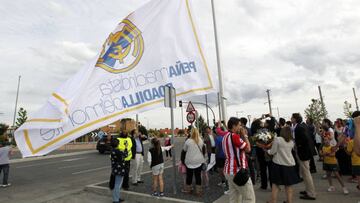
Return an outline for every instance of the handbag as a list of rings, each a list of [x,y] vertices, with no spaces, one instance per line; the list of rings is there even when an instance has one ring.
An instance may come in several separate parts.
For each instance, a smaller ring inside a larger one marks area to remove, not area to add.
[[[229,135],[231,136],[230,138],[233,150],[235,157],[236,163],[238,168],[240,168],[240,169],[235,175],[233,179],[233,181],[236,185],[241,186],[243,186],[248,182],[249,178],[249,173],[247,169],[243,168],[240,166],[236,151],[235,147],[233,143],[232,136],[232,134]]]

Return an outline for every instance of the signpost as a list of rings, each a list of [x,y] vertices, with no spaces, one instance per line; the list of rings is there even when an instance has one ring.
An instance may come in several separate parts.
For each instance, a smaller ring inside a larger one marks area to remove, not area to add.
[[[196,118],[196,116],[194,112],[188,112],[187,117],[187,121],[192,124],[194,122]]]
[[[175,144],[174,127],[174,108],[176,108],[176,91],[174,87],[170,86],[165,86],[165,93],[164,106],[170,108],[171,120],[171,130],[172,136],[171,140],[172,144]],[[173,186],[174,194],[178,193],[177,192],[177,190],[176,183],[177,183],[176,178],[176,160],[177,159],[173,158],[173,173],[174,177]],[[173,157],[176,157],[175,152],[175,150],[173,150]]]
[[[188,113],[187,116],[187,120],[192,126],[193,122],[197,119],[196,111],[191,101],[189,101],[188,104],[186,111]]]
[[[191,101],[189,101],[188,104],[186,111],[187,112],[191,112],[195,111],[195,109]]]

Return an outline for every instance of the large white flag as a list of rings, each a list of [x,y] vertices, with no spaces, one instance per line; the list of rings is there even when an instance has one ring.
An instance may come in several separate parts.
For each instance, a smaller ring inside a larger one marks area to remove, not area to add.
[[[88,64],[53,93],[46,104],[15,132],[15,137],[18,146],[24,157],[44,155],[69,142],[93,130],[130,115],[163,106],[164,86],[171,85],[176,88],[178,99],[190,96],[204,94],[213,91],[213,80],[202,49],[188,0],[152,0],[128,16],[118,24],[114,31],[108,36],[98,56]]]

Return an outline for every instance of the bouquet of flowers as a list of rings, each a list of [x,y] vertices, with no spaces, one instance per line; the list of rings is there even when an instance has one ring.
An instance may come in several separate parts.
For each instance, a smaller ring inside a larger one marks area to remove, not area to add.
[[[259,132],[255,134],[254,138],[257,145],[261,147],[268,146],[272,143],[276,135],[276,133],[273,133],[266,130],[263,130],[259,131]]]

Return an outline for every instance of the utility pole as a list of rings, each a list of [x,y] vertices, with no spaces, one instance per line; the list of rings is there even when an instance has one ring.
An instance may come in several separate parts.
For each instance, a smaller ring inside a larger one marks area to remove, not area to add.
[[[323,113],[325,114],[325,107],[323,98],[322,91],[320,86],[318,86],[319,93],[320,97],[321,104]]]
[[[272,116],[272,109],[271,104],[270,93],[270,89],[267,89],[266,93],[267,91],[268,100],[269,108],[269,112]]]
[[[208,108],[208,104],[207,93],[205,96],[206,109],[207,121],[207,126],[211,126],[209,124],[209,119]]]
[[[280,119],[279,107],[277,107],[278,120],[279,119]]]
[[[19,93],[20,83],[21,79],[21,75],[19,75],[18,78],[17,94],[16,97],[15,106],[14,115],[13,122],[12,126],[15,126],[15,122],[17,110],[18,101]]]
[[[356,95],[355,88],[353,88],[353,92],[356,106],[357,111],[359,111],[358,100],[357,96]]]
[[[174,108],[176,108],[176,89],[170,86],[165,86],[165,96],[164,103],[165,107],[166,107],[170,108],[171,126],[171,132],[172,136],[171,139],[171,143],[175,144],[175,140],[174,121]],[[173,186],[173,191],[175,195],[177,192],[177,187],[176,182],[177,184],[176,178],[177,180],[176,173],[177,175],[176,164],[176,160],[177,159],[173,158],[173,175],[174,179]],[[175,152],[175,150],[173,150],[173,157],[176,157]]]
[[[216,94],[218,95],[218,99],[219,113],[219,117],[220,123],[222,121],[221,108],[220,95],[220,93]]]
[[[139,124],[138,126],[139,123],[138,114],[136,114],[136,128],[138,131],[139,128]]]
[[[218,70],[219,86],[220,102],[221,110],[221,114],[220,119],[221,117],[224,121],[227,119],[226,110],[226,105],[224,99],[224,90],[223,79],[221,63],[220,58],[220,50],[218,40],[218,35],[216,21],[215,9],[214,0],[211,0],[212,10],[212,14],[214,30],[215,46],[216,50],[217,66]]]

